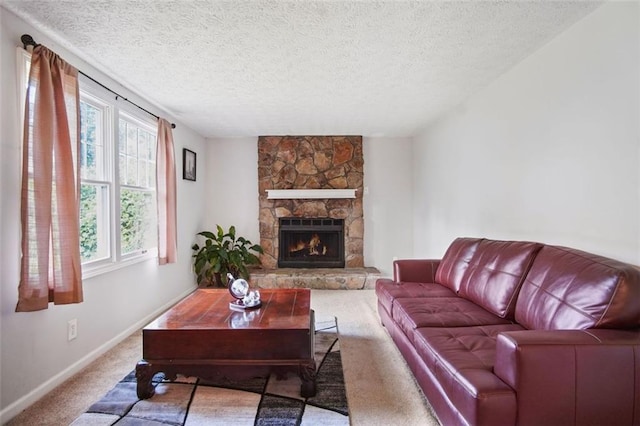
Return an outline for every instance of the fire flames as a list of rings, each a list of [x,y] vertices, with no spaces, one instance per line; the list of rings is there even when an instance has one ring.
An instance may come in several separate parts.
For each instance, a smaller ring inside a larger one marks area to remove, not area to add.
[[[323,244],[318,234],[313,234],[308,242],[303,241],[299,240],[289,248],[290,253],[309,255],[314,256],[322,255],[326,255],[327,251],[327,246]]]

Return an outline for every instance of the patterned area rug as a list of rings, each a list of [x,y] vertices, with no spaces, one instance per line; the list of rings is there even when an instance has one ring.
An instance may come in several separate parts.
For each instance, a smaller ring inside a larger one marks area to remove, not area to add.
[[[130,373],[101,399],[73,422],[72,426],[141,425],[195,425],[349,425],[349,418],[336,321],[332,319],[325,321],[316,321],[315,354],[317,369],[317,395],[311,398],[300,397],[300,378],[290,374],[285,380],[278,380],[273,376],[238,382],[223,380],[213,382],[179,376],[175,382],[165,381],[160,373],[154,379],[156,393],[151,399],[139,400],[136,394],[136,381],[134,372]]]

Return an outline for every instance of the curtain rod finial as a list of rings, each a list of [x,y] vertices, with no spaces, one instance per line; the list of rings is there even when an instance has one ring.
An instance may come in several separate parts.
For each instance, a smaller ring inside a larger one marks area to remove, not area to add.
[[[32,46],[36,47],[38,45],[34,40],[32,36],[28,34],[23,34],[21,37],[21,42],[23,43],[25,50],[27,47],[28,46]]]

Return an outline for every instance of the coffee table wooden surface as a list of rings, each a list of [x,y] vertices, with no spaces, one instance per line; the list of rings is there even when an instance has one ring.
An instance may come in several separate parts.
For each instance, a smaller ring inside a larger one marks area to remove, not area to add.
[[[151,380],[156,373],[163,372],[168,379],[174,380],[178,374],[209,379],[224,377],[237,380],[266,375],[274,371],[279,377],[292,370],[302,378],[301,395],[307,397],[315,395],[316,387],[315,379],[316,369],[314,358],[314,323],[313,312],[310,308],[310,289],[260,289],[262,304],[258,309],[234,310],[228,306],[234,299],[226,289],[198,289],[148,325],[143,330],[143,359],[136,365],[137,393],[142,399],[151,397],[155,392]]]

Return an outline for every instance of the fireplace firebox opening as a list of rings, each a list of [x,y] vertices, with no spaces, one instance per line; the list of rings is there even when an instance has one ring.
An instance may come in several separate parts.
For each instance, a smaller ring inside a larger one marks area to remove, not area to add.
[[[344,243],[344,220],[327,218],[279,218],[279,245],[278,268],[344,268],[345,264]]]

